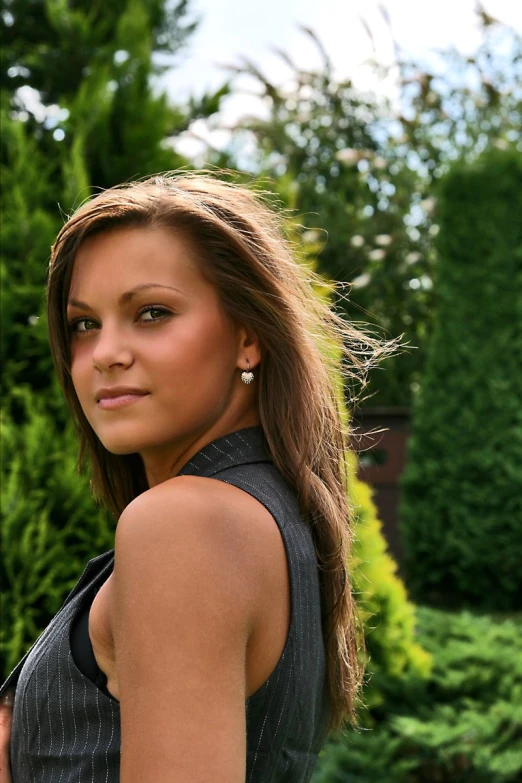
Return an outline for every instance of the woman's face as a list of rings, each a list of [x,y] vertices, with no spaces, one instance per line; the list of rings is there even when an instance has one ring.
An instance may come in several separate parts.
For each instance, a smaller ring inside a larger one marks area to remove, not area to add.
[[[161,228],[118,228],[86,239],[80,247],[75,260],[69,296],[68,317],[71,333],[71,373],[73,385],[86,418],[105,447],[114,454],[141,452],[147,467],[147,460],[171,461],[208,432],[230,431],[253,423],[254,401],[253,390],[241,383],[239,376],[247,356],[252,367],[258,362],[257,344],[250,341],[244,329],[233,324],[223,310],[214,287],[203,275],[193,258],[190,243],[172,231]]]

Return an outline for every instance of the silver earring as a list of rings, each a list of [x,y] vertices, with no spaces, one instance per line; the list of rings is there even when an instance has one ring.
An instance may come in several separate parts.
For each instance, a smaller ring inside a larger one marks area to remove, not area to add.
[[[247,363],[247,371],[243,371],[241,374],[241,380],[246,384],[250,384],[254,378],[254,375],[252,371],[250,371],[250,366],[249,361],[250,360],[246,359]]]

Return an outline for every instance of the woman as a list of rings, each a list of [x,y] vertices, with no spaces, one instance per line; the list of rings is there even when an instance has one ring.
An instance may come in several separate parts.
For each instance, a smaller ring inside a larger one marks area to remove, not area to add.
[[[118,518],[114,550],[91,561],[66,603],[4,685],[2,693],[15,690],[10,750],[13,781],[106,781],[170,783],[214,781],[308,781],[326,733],[352,718],[361,674],[353,603],[345,566],[350,542],[341,421],[336,403],[335,378],[342,350],[349,377],[363,376],[376,357],[392,350],[346,324],[313,292],[311,271],[296,263],[275,214],[248,190],[206,176],[188,174],[154,178],[107,190],[81,206],[61,230],[52,251],[48,287],[49,338],[56,369],[79,433],[81,461],[91,460],[94,492]]]

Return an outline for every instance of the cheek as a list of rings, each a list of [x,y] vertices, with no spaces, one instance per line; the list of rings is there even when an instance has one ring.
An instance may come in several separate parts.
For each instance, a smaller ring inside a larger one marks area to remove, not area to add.
[[[87,386],[90,381],[89,373],[92,366],[92,361],[88,349],[86,345],[77,344],[71,347],[70,358],[70,372],[72,382],[78,397],[81,401],[82,395],[87,393]]]
[[[183,362],[189,368],[200,367],[202,371],[208,370],[211,366],[221,366],[230,370],[231,363],[235,363],[235,333],[233,328],[221,315],[211,311],[186,319],[182,324],[181,320],[175,332],[162,342],[161,350],[166,358],[170,356],[173,363]]]
[[[233,332],[227,324],[223,324],[220,320],[214,319],[208,326],[198,343],[197,350],[198,361],[203,371],[207,371],[211,382],[210,376],[222,376],[225,380],[229,379],[234,370],[236,359],[236,346]]]

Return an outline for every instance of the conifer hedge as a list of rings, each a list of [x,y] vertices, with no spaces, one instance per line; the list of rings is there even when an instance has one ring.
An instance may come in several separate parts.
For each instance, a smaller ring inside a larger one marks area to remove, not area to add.
[[[401,521],[409,588],[416,599],[438,605],[467,605],[487,610],[519,610],[522,585],[522,159],[519,150],[489,150],[472,164],[456,163],[440,186],[438,205],[439,236],[438,241],[439,261],[436,288],[438,299],[436,319],[419,394],[413,409],[412,437],[409,444],[409,463],[402,479]]]

